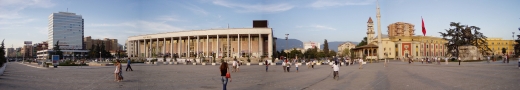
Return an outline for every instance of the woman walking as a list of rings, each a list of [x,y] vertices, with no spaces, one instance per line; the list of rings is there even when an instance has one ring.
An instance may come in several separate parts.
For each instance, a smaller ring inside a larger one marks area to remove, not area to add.
[[[228,79],[230,79],[229,82],[230,82],[232,81],[230,75],[231,74],[227,71],[229,70],[228,65],[226,62],[223,62],[220,67],[221,77],[221,79],[223,83],[223,90],[226,90],[227,83]]]
[[[115,80],[114,81],[120,82],[121,78],[120,80],[120,76],[121,68],[119,60],[118,62],[117,60],[115,64],[113,64],[117,67],[116,68],[114,72]]]

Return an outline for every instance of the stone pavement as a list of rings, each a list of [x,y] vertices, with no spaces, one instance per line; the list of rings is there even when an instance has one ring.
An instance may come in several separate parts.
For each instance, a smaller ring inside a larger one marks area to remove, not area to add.
[[[404,62],[393,61],[389,63],[389,67],[383,67],[383,63],[370,63],[363,65],[364,69],[358,69],[358,64],[351,66],[341,66],[339,72],[340,80],[333,80],[331,74],[332,70],[329,65],[325,65],[317,66],[313,69],[308,69],[307,66],[300,66],[297,74],[293,65],[291,68],[291,72],[285,73],[280,65],[274,66],[269,66],[269,72],[265,72],[265,66],[241,66],[239,72],[231,73],[232,81],[228,83],[228,90],[387,90],[481,90],[518,90],[520,87],[520,72],[516,61],[506,64],[495,62],[489,64],[482,62],[463,62],[461,66],[456,63],[451,62],[447,65],[424,64],[418,63],[409,64]],[[123,82],[115,82],[113,72],[116,68],[112,66],[96,67],[88,67],[66,66],[55,68],[45,69],[37,68],[16,62],[8,65],[3,76],[0,76],[0,88],[3,90],[32,90],[36,89],[47,90],[68,90],[72,89],[77,90],[216,90],[222,88],[222,84],[218,66],[184,65],[133,65],[134,72],[123,72],[125,79]]]

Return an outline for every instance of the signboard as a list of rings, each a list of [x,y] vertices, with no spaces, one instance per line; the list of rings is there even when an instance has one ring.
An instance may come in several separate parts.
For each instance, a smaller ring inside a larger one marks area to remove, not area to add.
[[[59,63],[59,55],[52,55],[52,61],[54,66],[57,66]]]
[[[24,44],[32,44],[32,41],[24,41]]]

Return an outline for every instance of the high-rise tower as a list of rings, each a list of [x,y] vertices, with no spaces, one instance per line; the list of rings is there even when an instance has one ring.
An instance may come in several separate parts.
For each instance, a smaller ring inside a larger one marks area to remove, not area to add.
[[[48,49],[52,49],[58,40],[60,45],[60,49],[84,49],[83,45],[84,29],[84,20],[81,15],[76,15],[75,13],[65,12],[60,12],[58,13],[54,13],[49,16],[49,22],[48,29],[49,33],[48,38],[48,42],[49,46]]]
[[[383,55],[383,53],[381,49],[382,45],[381,42],[382,44],[381,39],[382,35],[381,32],[382,34],[381,30],[380,17],[381,19],[380,12],[379,3],[377,0],[377,13],[376,11],[377,16],[376,14],[378,29],[377,27],[378,31],[377,30],[378,34],[378,40],[377,38],[378,42],[378,48],[379,46],[377,53],[377,55],[378,59],[382,59],[381,55]]]

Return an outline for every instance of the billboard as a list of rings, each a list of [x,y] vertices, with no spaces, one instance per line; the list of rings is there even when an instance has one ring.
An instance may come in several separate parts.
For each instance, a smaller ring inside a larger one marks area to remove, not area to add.
[[[268,21],[266,20],[254,20],[253,23],[253,28],[268,28]]]
[[[32,44],[32,41],[24,41],[24,44]]]
[[[52,58],[51,58],[54,66],[58,65],[58,62],[60,58],[59,55],[52,55]]]

